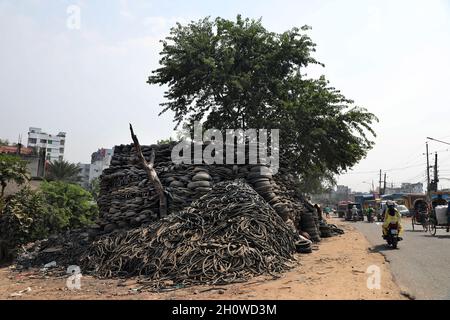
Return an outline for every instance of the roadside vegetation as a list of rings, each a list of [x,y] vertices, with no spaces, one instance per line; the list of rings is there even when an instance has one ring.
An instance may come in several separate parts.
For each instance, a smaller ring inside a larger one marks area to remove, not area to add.
[[[2,185],[2,195],[0,199],[0,261],[11,258],[18,247],[29,242],[46,238],[51,235],[73,229],[87,226],[93,224],[98,215],[98,210],[93,194],[75,183],[75,165],[58,163],[49,167],[58,169],[49,172],[53,181],[43,181],[38,190],[32,190],[26,183],[29,178],[29,174],[26,170],[26,163],[15,156],[0,155],[0,181]],[[3,185],[14,182],[21,187],[17,193],[7,196],[3,195]]]

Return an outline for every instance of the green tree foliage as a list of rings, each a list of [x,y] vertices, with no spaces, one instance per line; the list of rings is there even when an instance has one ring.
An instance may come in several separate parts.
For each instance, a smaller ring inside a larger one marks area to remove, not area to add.
[[[23,184],[25,182],[30,178],[29,175],[26,161],[21,160],[18,156],[8,155],[4,154],[0,154],[0,184],[1,188],[0,195],[0,199],[4,197],[4,191],[7,185],[11,181],[13,181],[19,185]]]
[[[90,193],[77,185],[61,182],[43,182],[40,190],[34,191],[27,187],[22,188],[19,192],[6,198],[3,209],[0,213],[0,252],[10,251],[20,245],[33,241],[45,238],[52,234],[55,234],[66,230],[83,227],[92,224],[98,215],[98,208]]]
[[[64,230],[82,227],[91,224],[98,214],[98,209],[91,193],[87,191],[78,185],[59,181],[54,181],[52,182],[43,182],[41,189],[44,199],[51,209],[51,216],[49,222],[53,230]]]
[[[50,181],[76,182],[80,180],[79,174],[81,170],[77,165],[68,162],[64,160],[57,160],[51,162],[48,166],[46,174],[46,179]]]
[[[158,145],[167,144],[174,142],[174,139],[173,141],[172,137],[167,138],[169,139],[165,139],[157,140],[157,143]]]
[[[5,139],[0,139],[0,146],[8,146],[9,145],[9,141],[7,139],[3,140]]]
[[[97,178],[93,179],[89,185],[88,191],[91,193],[95,201],[96,200],[97,200],[99,196],[100,190],[100,180],[97,176]]]
[[[0,240],[7,242],[9,247],[11,248],[24,243],[44,237],[49,233],[51,226],[47,223],[50,213],[49,208],[40,192],[33,191],[28,187],[24,187],[18,192],[7,199],[3,210],[0,216]]]
[[[375,135],[371,127],[377,118],[366,110],[357,106],[329,84],[324,76],[317,79],[307,78],[305,71],[309,65],[323,65],[312,57],[316,46],[306,34],[309,27],[295,28],[279,34],[266,30],[259,20],[244,19],[238,16],[236,22],[217,17],[213,22],[208,18],[183,26],[179,24],[171,30],[170,36],[163,41],[161,65],[148,79],[149,84],[168,85],[161,113],[172,110],[176,124],[191,123],[196,120],[205,120],[203,128],[253,128],[280,129],[280,155],[281,165],[301,176],[304,181],[314,177],[324,177],[345,171],[362,159],[373,146],[370,135]]]

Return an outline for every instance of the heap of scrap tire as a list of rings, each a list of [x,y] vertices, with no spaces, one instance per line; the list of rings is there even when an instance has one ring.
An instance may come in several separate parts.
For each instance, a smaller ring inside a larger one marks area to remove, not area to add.
[[[104,170],[100,182],[100,194],[98,200],[100,217],[96,224],[87,230],[72,232],[28,246],[18,259],[23,266],[31,266],[55,260],[59,265],[80,264],[85,272],[100,277],[119,277],[142,276],[150,281],[152,287],[161,288],[162,282],[185,285],[204,283],[215,284],[243,281],[254,275],[281,273],[291,267],[294,260],[293,252],[310,253],[314,242],[344,232],[335,226],[326,223],[311,203],[305,199],[297,187],[295,177],[281,169],[275,176],[266,166],[259,164],[236,165],[174,164],[171,159],[172,144],[141,146],[144,157],[149,160],[155,153],[154,168],[163,186],[167,201],[168,217],[161,217],[159,197],[137,157],[133,145],[115,146],[110,168]]]
[[[266,274],[275,275],[292,267],[295,261],[293,254],[296,250],[296,243],[299,239],[298,235],[287,225],[275,211],[256,191],[243,181],[223,181],[214,185],[211,191],[195,201],[181,212],[172,214],[147,227],[143,227],[124,232],[104,236],[94,242],[80,259],[84,271],[88,270],[101,277],[115,277],[144,276],[152,286],[158,288],[163,284],[168,282],[181,286],[196,284],[224,284],[245,281],[254,276]]]
[[[171,157],[172,149],[175,143],[156,145],[142,146],[142,151],[145,158],[149,160],[153,151],[155,155],[154,167],[167,195],[169,213],[177,213],[187,207],[194,201],[209,192],[215,184],[225,181],[232,181],[236,179],[244,179],[271,206],[290,227],[307,234],[312,241],[317,242],[321,241],[321,230],[325,230],[314,207],[304,198],[295,185],[295,178],[281,169],[276,175],[272,175],[268,170],[261,170],[262,164],[228,165],[217,165],[173,164]],[[100,210],[100,218],[97,224],[103,233],[108,233],[119,230],[127,230],[142,226],[147,226],[159,219],[159,198],[145,171],[139,164],[132,145],[119,145],[114,148],[114,152],[109,168],[103,171],[100,184],[100,194],[97,202]],[[328,235],[327,231],[323,233]]]

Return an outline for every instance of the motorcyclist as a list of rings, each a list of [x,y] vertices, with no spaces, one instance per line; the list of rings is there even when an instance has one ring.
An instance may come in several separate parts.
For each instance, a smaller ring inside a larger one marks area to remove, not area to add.
[[[396,223],[398,224],[399,240],[402,240],[401,236],[403,235],[403,228],[401,222],[401,215],[397,209],[395,207],[395,203],[391,201],[387,202],[387,207],[384,216],[384,221],[382,226],[383,238],[384,239],[386,238],[389,226],[392,223]]]
[[[368,209],[367,210],[367,216],[368,222],[371,222],[372,220],[373,215],[374,211],[373,207],[371,206],[373,205],[369,205]]]

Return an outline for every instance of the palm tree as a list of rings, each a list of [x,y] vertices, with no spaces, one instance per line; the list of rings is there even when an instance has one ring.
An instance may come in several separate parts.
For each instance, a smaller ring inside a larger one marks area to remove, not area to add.
[[[51,162],[48,166],[46,174],[46,179],[52,181],[76,182],[77,182],[81,179],[79,174],[81,170],[76,164],[70,163],[64,160],[56,160]]]
[[[0,195],[0,200],[4,195],[4,191],[9,181],[13,181],[19,185],[23,184],[26,181],[30,179],[27,167],[27,162],[20,159],[19,157],[11,155],[0,155],[0,184],[1,188]]]

